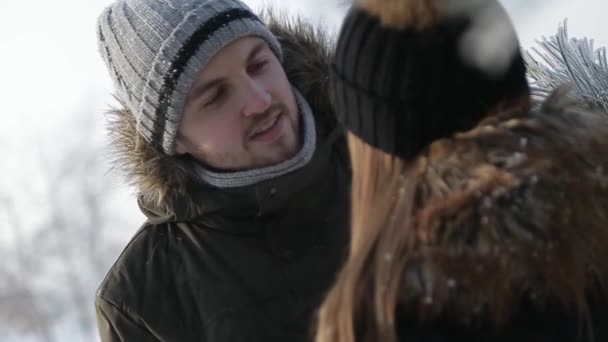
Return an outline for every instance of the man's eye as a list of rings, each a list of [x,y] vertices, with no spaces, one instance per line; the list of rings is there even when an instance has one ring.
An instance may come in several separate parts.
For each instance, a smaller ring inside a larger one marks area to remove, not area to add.
[[[224,90],[220,88],[221,89],[218,89],[210,99],[206,101],[205,102],[203,106],[206,107],[210,106],[220,101],[222,97],[224,94]]]
[[[262,61],[254,63],[249,66],[248,71],[251,73],[256,73],[262,71],[268,63],[267,59]]]

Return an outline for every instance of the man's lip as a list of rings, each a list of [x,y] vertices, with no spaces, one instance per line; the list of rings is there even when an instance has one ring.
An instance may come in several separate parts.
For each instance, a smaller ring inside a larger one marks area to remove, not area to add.
[[[263,131],[258,131],[258,128],[263,127],[267,127],[266,130],[274,125],[278,119],[281,114],[282,113],[278,113],[278,114],[274,116],[270,119],[266,121],[262,124],[258,125],[257,128],[252,131],[249,138],[251,139],[256,138],[254,137],[262,132]]]

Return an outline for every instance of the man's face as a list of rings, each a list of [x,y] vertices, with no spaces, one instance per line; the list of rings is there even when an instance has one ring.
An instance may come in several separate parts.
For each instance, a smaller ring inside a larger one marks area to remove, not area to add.
[[[178,154],[188,153],[215,169],[222,170],[244,170],[277,164],[293,156],[299,148],[298,112],[294,95],[291,86],[279,61],[264,40],[256,37],[245,37],[236,40],[219,51],[200,72],[189,92],[179,130],[176,149]]]

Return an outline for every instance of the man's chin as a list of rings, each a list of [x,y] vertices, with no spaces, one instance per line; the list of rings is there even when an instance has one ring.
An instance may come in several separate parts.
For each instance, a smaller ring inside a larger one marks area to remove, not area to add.
[[[289,150],[285,150],[277,153],[277,154],[260,158],[258,163],[255,163],[258,165],[257,168],[268,167],[277,165],[282,163],[290,159],[296,155],[298,149],[291,149]]]

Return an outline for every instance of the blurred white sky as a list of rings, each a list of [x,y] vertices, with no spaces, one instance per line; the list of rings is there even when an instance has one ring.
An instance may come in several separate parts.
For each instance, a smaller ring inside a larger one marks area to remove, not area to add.
[[[73,123],[90,111],[96,139],[103,140],[103,113],[111,99],[112,86],[97,51],[95,28],[97,16],[111,0],[29,0],[25,1],[0,1],[0,98],[2,102],[2,117],[3,123],[0,127],[0,150],[3,154],[2,172],[4,177],[0,177],[0,192],[6,184],[19,187],[23,182],[32,187],[44,187],[44,177],[34,176],[37,169],[35,147],[50,151],[56,147],[78,141],[73,131],[79,128]],[[608,31],[599,16],[608,12],[608,3],[604,0],[502,0],[511,15],[523,46],[530,46],[538,37],[553,35],[559,22],[568,16],[570,35],[576,37],[587,36],[596,39],[596,46],[608,46]],[[272,4],[275,8],[298,12],[317,23],[326,25],[333,31],[337,30],[345,8],[343,0],[268,0],[264,1],[244,0],[254,8],[260,8],[262,3]],[[35,172],[24,171],[24,165]]]
[[[93,101],[92,109],[100,112],[109,99],[111,86],[104,67],[97,53],[95,30],[96,17],[111,0],[60,0],[56,1],[31,0],[27,1],[0,1],[0,41],[2,45],[0,56],[0,95],[2,99],[4,124],[0,128],[0,149],[5,150],[6,144],[17,150],[25,139],[34,138],[38,132],[54,131],[68,125],[71,117],[87,102]],[[558,22],[568,16],[571,35],[576,36],[586,35],[596,39],[596,45],[608,45],[608,33],[599,16],[608,12],[608,2],[600,0],[502,0],[512,16],[524,46],[529,46],[536,38],[554,33]],[[342,15],[337,4],[341,0],[303,0],[297,1],[275,0],[256,1],[246,0],[253,8],[259,8],[262,3],[271,4],[278,8],[289,8],[326,25],[335,30],[338,26]]]

